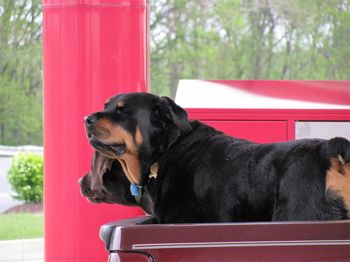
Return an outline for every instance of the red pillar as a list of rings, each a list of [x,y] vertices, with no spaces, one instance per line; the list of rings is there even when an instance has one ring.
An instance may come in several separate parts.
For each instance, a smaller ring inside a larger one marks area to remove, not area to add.
[[[105,204],[91,204],[81,197],[77,179],[90,170],[90,161],[92,150],[87,141],[83,125],[83,117],[92,112],[103,108],[103,102],[109,97],[117,93],[135,91],[147,91],[148,83],[148,0],[43,0],[44,92],[44,149],[45,167],[44,192],[45,228],[45,261],[107,261],[107,254],[99,237],[99,229],[101,224],[142,214],[139,209]]]

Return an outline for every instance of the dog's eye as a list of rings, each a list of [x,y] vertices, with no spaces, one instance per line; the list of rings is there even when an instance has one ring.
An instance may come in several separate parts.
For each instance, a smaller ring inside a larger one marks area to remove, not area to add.
[[[125,113],[125,105],[123,101],[123,103],[119,102],[116,107],[115,110],[116,113]]]
[[[120,115],[118,116],[124,115],[128,112],[127,111],[124,107],[119,108],[118,106],[115,110],[115,114]]]

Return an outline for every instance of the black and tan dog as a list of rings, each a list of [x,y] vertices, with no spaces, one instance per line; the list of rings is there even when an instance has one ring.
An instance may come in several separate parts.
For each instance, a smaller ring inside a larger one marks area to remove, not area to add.
[[[144,193],[141,198],[136,198],[131,194],[130,189],[131,185],[125,174],[119,161],[112,159],[106,157],[97,151],[95,151],[91,163],[91,172],[79,179],[80,186],[82,195],[86,197],[90,202],[97,203],[101,203],[118,204],[130,206],[140,206],[147,214],[152,214],[152,207],[150,199]]]
[[[85,125],[90,144],[96,149],[99,160],[95,159],[92,173],[83,178],[81,185],[82,191],[90,200],[131,205],[138,204],[149,213],[154,214],[160,223],[192,222],[196,223],[205,222],[306,220],[333,220],[349,218],[350,204],[350,142],[342,137],[329,140],[314,139],[272,144],[257,144],[244,140],[233,138],[198,121],[189,121],[185,111],[168,98],[145,93],[119,94],[107,101],[103,111],[94,113],[85,118]],[[95,193],[91,193],[91,180],[95,180]],[[134,196],[129,191],[129,185]]]

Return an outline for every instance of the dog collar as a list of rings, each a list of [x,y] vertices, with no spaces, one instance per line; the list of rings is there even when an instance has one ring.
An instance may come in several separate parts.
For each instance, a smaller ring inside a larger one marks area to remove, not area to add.
[[[130,191],[132,196],[134,196],[136,201],[138,204],[140,203],[143,192],[143,186],[138,186],[140,185],[134,184],[132,183],[130,186]],[[156,179],[158,174],[157,175],[159,167],[157,163],[155,163],[150,167],[149,179],[152,178]]]
[[[130,191],[132,196],[134,196],[137,203],[139,204],[141,200],[143,188],[142,186],[139,186],[135,184],[131,184],[130,187]]]
[[[131,195],[136,196],[134,197],[140,196],[141,198],[142,192],[142,186],[139,186],[135,184],[131,184],[130,187]]]

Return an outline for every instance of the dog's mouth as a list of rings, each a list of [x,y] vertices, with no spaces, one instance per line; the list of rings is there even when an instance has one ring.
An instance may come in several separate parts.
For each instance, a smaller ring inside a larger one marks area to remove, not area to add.
[[[104,143],[95,136],[94,134],[88,133],[88,137],[90,145],[94,147],[94,148],[104,152],[110,152],[117,155],[118,156],[123,155],[126,151],[126,144],[124,143],[118,143],[108,144]]]
[[[117,144],[119,143],[110,145],[109,146],[111,149],[112,150],[118,155],[121,155],[125,153],[126,151],[126,145],[124,144]]]

